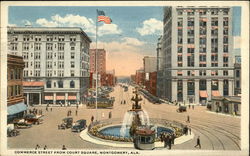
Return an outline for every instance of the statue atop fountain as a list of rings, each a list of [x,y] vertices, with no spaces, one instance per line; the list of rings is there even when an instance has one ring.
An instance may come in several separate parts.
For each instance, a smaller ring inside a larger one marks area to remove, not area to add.
[[[138,96],[138,90],[136,87],[136,89],[133,93],[136,95],[132,97],[131,100],[134,101],[134,104],[132,104],[132,109],[129,111],[134,111],[139,112],[137,111],[142,111],[141,106],[139,103],[139,101],[142,101],[142,98]]]

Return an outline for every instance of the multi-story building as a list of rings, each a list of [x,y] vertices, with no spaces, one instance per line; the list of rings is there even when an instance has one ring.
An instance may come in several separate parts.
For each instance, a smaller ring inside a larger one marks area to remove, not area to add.
[[[96,69],[97,67],[98,79],[101,80],[104,76],[105,78],[106,68],[106,51],[103,49],[90,49],[90,73],[93,75],[91,80],[89,81],[92,82],[89,87],[95,87],[96,81],[95,82],[96,76],[95,76],[96,74]],[[99,82],[98,81],[98,86],[102,86],[103,85]],[[96,66],[96,62],[97,60],[97,65]],[[97,55],[97,59],[96,58]]]
[[[31,81],[34,83],[25,83],[27,89],[25,92],[28,103],[31,96],[39,101],[32,101],[35,103],[69,103],[82,102],[87,92],[89,80],[89,45],[92,41],[81,28],[71,27],[61,27],[57,28],[49,27],[12,27],[8,29],[9,52],[7,53],[22,56],[25,64],[23,76],[25,81]],[[40,82],[45,82],[43,87]]]
[[[164,71],[165,78],[165,97],[171,101],[180,101],[188,103],[195,103],[204,102],[211,99],[212,96],[231,96],[234,92],[233,62],[232,51],[233,44],[232,33],[232,7],[193,7],[164,7],[164,17],[163,50],[166,56]]]
[[[157,79],[156,83],[157,81],[156,95],[159,97],[163,98],[164,96],[164,72],[163,72],[165,60],[164,62],[165,58],[166,59],[164,55],[166,53],[163,53],[162,46],[162,39],[163,39],[161,35],[158,39],[156,51],[157,53]]]
[[[12,122],[13,119],[16,118],[22,117],[24,113],[27,109],[27,105],[24,104],[23,87],[22,83],[23,79],[23,74],[24,62],[22,57],[8,54],[7,59],[7,115],[8,123]]]
[[[138,69],[137,71],[136,69],[135,81],[137,85],[144,85],[145,81],[145,76],[144,69]]]
[[[241,56],[235,56],[234,69],[234,80],[235,80],[234,84],[235,82],[234,87],[235,85],[234,90],[234,95],[238,95],[241,94]]]

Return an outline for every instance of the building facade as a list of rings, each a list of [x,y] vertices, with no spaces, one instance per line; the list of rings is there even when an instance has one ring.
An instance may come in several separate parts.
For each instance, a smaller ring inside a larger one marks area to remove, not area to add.
[[[27,110],[27,105],[24,104],[23,87],[22,83],[23,79],[23,75],[24,63],[23,59],[21,56],[17,56],[8,54],[7,59],[7,116],[7,121],[8,123],[12,122],[13,119],[17,118],[21,118],[26,110]]]
[[[156,84],[157,82],[156,91],[156,95],[159,97],[163,98],[165,94],[164,93],[164,88],[165,90],[164,85],[164,62],[165,64],[164,60],[166,60],[166,59],[163,52],[162,47],[162,41],[163,37],[161,35],[158,39],[156,51],[157,53],[157,79]]]
[[[241,94],[241,74],[242,76],[241,71],[241,57],[239,56],[235,56],[234,71],[234,80],[235,80],[234,84],[235,82],[234,87],[235,85],[234,91],[234,95],[238,95]]]
[[[135,82],[137,85],[144,85],[145,81],[145,76],[144,69],[138,69],[137,71],[136,69]]]
[[[232,7],[164,7],[164,25],[162,49],[166,56],[164,69],[165,85],[165,98],[171,101],[179,101],[185,103],[201,103],[211,100],[212,96],[230,96],[234,94],[233,60],[232,53],[233,42],[232,33]]]
[[[49,27],[41,27],[37,28],[33,27],[12,27],[8,29],[9,54],[12,54],[22,56],[25,64],[23,76],[25,81],[29,81],[44,82],[43,91],[41,95],[41,85],[36,86],[37,83],[26,83],[32,86],[25,86],[28,88],[25,93],[27,97],[33,96],[42,96],[40,102],[38,97],[38,103],[42,102],[54,104],[63,103],[68,103],[83,102],[86,95],[89,83],[89,47],[91,40],[81,28],[69,27],[64,28],[62,27],[57,28]],[[33,87],[33,91],[29,89]]]

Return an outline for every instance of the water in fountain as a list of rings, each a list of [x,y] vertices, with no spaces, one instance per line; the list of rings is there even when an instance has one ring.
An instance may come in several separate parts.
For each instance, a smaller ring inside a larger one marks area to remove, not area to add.
[[[126,130],[130,128],[133,120],[134,116],[136,113],[132,111],[129,111],[125,113],[123,120],[122,126],[120,130],[120,134],[123,138],[125,136],[126,132]],[[144,110],[137,112],[139,115],[140,120],[142,125],[149,126],[150,124],[148,113]]]

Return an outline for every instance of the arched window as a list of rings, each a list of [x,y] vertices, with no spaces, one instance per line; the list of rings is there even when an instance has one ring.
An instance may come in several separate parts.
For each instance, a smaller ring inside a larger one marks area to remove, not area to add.
[[[70,88],[75,88],[75,84],[73,80],[70,82]]]
[[[63,88],[63,81],[58,81],[58,88]]]
[[[51,88],[51,81],[47,81],[46,83],[46,87],[49,88]]]

